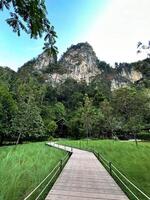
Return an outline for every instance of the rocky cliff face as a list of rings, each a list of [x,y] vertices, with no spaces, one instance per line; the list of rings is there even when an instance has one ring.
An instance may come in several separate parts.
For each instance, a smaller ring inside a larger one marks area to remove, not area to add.
[[[132,83],[134,83],[140,80],[143,76],[141,72],[137,70],[136,70],[134,66],[126,64],[128,65],[126,66],[120,67],[120,68],[115,70],[115,74],[112,80],[111,81],[111,90],[118,89],[118,88],[126,86]]]
[[[108,81],[109,81],[111,86],[111,90],[117,89],[117,88],[128,85],[128,84],[133,83],[143,78],[142,72],[135,67],[135,65],[125,63],[119,64],[117,68],[111,68],[108,64],[104,62],[100,62],[97,57],[91,46],[87,43],[80,43],[76,45],[73,45],[66,51],[58,62],[56,57],[52,56],[47,52],[44,52],[31,62],[27,62],[21,69],[26,69],[29,63],[30,63],[30,71],[32,72],[43,73],[43,77],[44,77],[46,82],[50,82],[54,85],[58,83],[64,82],[67,78],[72,78],[79,82],[84,80],[88,85],[92,80],[96,76],[103,78]]]
[[[65,75],[66,77],[70,77],[78,81],[82,81],[83,80],[87,82],[88,84],[92,79],[92,78],[101,73],[101,72],[98,68],[97,64],[98,58],[97,58],[95,53],[92,48],[88,43],[80,43],[76,45],[72,45],[67,51],[61,58],[59,62],[60,65],[64,66],[65,69],[66,67],[67,72]]]
[[[43,53],[39,55],[35,61],[34,65],[33,63],[33,68],[36,70],[45,70],[52,64],[57,62],[57,57],[55,56],[49,55],[51,54],[47,51],[44,51]]]
[[[125,69],[123,69],[121,73],[121,76],[129,80],[133,83],[141,79],[142,77],[142,73],[136,70],[132,69],[131,69],[130,73],[129,71],[125,71]]]

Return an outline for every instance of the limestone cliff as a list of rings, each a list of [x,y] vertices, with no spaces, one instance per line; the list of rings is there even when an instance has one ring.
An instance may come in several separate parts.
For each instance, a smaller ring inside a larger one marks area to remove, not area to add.
[[[101,72],[98,68],[97,64],[98,58],[97,58],[95,53],[92,48],[88,43],[80,43],[76,45],[72,45],[67,51],[61,58],[59,62],[60,65],[64,66],[65,69],[66,67],[67,72],[65,75],[65,77],[70,77],[78,81],[84,80],[85,81],[88,83],[92,80],[92,78],[101,73]]]
[[[51,52],[45,51],[43,53],[39,55],[35,61],[34,65],[33,63],[33,68],[36,70],[47,70],[45,69],[49,68],[50,65],[57,62],[57,60],[56,56],[52,56],[50,53]]]
[[[144,61],[142,63],[138,62],[129,64],[127,63],[120,63],[116,68],[112,68],[109,64],[98,60],[94,51],[90,44],[86,43],[80,43],[76,45],[73,45],[69,48],[67,50],[57,62],[57,58],[51,55],[47,51],[44,52],[36,58],[31,61],[27,62],[24,66],[20,68],[19,72],[25,71],[34,74],[38,74],[42,77],[45,82],[50,82],[54,85],[57,83],[62,83],[68,78],[72,78],[79,82],[84,80],[88,85],[95,77],[99,77],[104,80],[109,82],[112,90],[125,86],[129,84],[134,83],[143,79],[148,73],[143,72],[144,67],[142,65]],[[144,66],[146,66],[146,71],[150,65],[150,61],[148,60]]]
[[[120,65],[121,66],[113,71],[115,71],[113,79],[111,81],[111,90],[118,89],[118,88],[126,86],[132,83],[134,83],[142,79],[143,77],[142,73],[135,68],[133,64],[133,67],[132,64],[130,65],[126,63],[127,64],[123,64],[123,67],[121,63]]]

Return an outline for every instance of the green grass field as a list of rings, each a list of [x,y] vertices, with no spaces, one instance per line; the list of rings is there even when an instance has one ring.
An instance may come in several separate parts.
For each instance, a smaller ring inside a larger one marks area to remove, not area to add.
[[[144,192],[148,195],[150,196],[150,143],[138,143],[138,147],[137,148],[134,142],[129,142],[105,140],[90,140],[89,139],[88,144],[86,140],[65,140],[60,142],[63,144],[81,148],[84,149],[88,149],[86,148],[92,149],[98,152],[103,155],[106,159],[112,162],[123,174],[127,176],[129,180],[130,180]],[[145,198],[140,197],[140,200]]]
[[[18,145],[16,149],[12,146],[8,147],[0,147],[0,200],[21,200],[44,179],[55,166],[66,154],[65,152],[46,146],[45,143],[32,143],[28,144]]]

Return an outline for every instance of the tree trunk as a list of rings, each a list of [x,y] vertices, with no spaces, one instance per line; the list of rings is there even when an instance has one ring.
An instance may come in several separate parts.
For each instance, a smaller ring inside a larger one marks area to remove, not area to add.
[[[134,135],[134,137],[136,145],[137,147],[138,145],[137,136],[135,132]]]
[[[20,132],[16,142],[16,146],[18,144],[21,136],[21,134]]]

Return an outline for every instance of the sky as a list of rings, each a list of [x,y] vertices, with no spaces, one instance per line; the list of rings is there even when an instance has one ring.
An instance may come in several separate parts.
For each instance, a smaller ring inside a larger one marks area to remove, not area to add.
[[[141,41],[146,44],[150,39],[150,14],[149,10],[150,6],[150,0],[46,0],[46,4],[48,13],[48,17],[52,25],[54,26],[58,36],[57,42],[57,46],[59,50],[59,58],[67,48],[74,44],[81,42],[87,42],[91,44],[98,58],[107,62],[113,66],[115,62],[133,62],[142,59],[146,57],[146,53],[138,54],[136,52],[137,41]],[[20,37],[17,36],[6,23],[5,20],[9,14],[5,11],[0,12],[0,66],[7,66],[16,71],[21,66],[26,62],[42,52],[43,43],[42,39],[35,40],[30,38],[30,36],[22,32]]]

